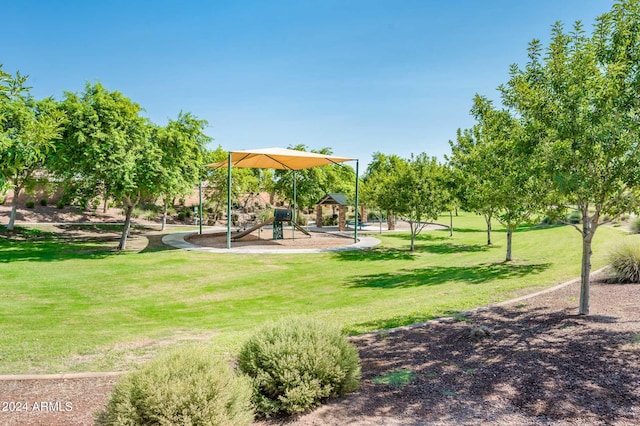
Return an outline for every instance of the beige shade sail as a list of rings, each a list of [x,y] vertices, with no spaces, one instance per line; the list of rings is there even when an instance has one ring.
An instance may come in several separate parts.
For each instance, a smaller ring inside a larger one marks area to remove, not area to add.
[[[242,168],[262,168],[292,170],[297,170],[319,166],[334,164],[350,161],[354,161],[357,159],[351,158],[334,156],[282,148],[267,148],[242,151],[231,151],[231,166]],[[208,165],[213,168],[224,167],[228,167],[228,159],[219,163]]]

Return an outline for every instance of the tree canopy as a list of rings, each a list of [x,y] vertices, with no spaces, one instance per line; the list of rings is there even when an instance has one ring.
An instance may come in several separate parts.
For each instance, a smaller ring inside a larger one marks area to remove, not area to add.
[[[53,141],[60,136],[62,124],[66,118],[57,109],[54,101],[50,98],[39,101],[35,100],[30,94],[29,88],[24,85],[28,76],[22,76],[18,71],[14,77],[0,69],[0,194],[9,189],[13,189],[13,196],[10,217],[7,229],[13,231],[18,198],[23,189],[33,184],[36,173],[42,169],[47,155],[53,148]]]
[[[111,197],[122,202],[126,217],[122,235],[118,248],[124,250],[130,226],[131,212],[143,197],[154,198],[161,193],[162,161],[162,149],[150,138],[152,129],[148,120],[140,116],[142,108],[117,91],[108,91],[100,83],[86,85],[84,92],[79,94],[66,93],[60,108],[66,113],[68,120],[63,133],[63,138],[58,142],[50,163],[53,170],[65,178],[68,185],[76,190],[76,195],[88,199],[99,196]]]
[[[571,31],[567,33],[560,22],[552,27],[551,41],[545,49],[537,39],[531,42],[528,49],[529,59],[524,69],[513,64],[510,71],[510,79],[501,89],[504,103],[520,118],[527,136],[524,140],[523,148],[543,165],[540,171],[544,184],[562,203],[556,202],[548,207],[558,210],[574,207],[581,211],[582,225],[576,227],[583,240],[582,279],[579,313],[589,314],[589,296],[591,243],[599,225],[637,207],[637,194],[640,178],[639,126],[638,115],[640,108],[640,18],[640,4],[638,0],[621,0],[616,2],[611,10],[597,18],[592,35],[586,35],[582,23],[576,22]]]

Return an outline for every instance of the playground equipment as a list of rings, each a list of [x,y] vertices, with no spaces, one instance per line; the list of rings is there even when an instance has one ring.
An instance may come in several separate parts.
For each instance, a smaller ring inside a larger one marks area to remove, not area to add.
[[[309,232],[299,225],[293,220],[293,211],[286,209],[274,209],[274,216],[267,220],[232,236],[231,240],[235,241],[267,225],[273,224],[273,240],[284,239],[284,223],[286,222],[292,225],[296,229],[308,236],[310,236]]]

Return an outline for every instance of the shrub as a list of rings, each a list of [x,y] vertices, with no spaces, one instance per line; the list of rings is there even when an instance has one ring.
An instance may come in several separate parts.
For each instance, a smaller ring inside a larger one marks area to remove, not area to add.
[[[236,376],[232,369],[226,361],[202,348],[194,347],[183,347],[158,357],[139,370],[123,377],[115,386],[105,409],[97,415],[96,423],[100,425],[141,425],[146,424],[169,425],[249,425],[253,420],[253,413],[251,407],[251,384],[249,378]]]
[[[327,215],[323,217],[323,225],[326,226],[334,226],[338,224],[338,215]]]
[[[35,206],[35,202],[30,200],[25,203],[26,208],[34,208]]]
[[[575,210],[571,212],[567,219],[568,223],[573,224],[577,224],[581,223],[582,218],[581,213],[580,211],[576,210]]]
[[[158,215],[158,213],[152,210],[145,210],[143,214],[143,217],[145,220],[152,221],[156,219]]]
[[[46,198],[42,198],[44,199],[40,199],[40,205],[43,206],[47,206],[48,202]]]
[[[145,213],[144,212],[144,211],[138,207],[134,207],[131,214],[131,218],[137,219],[138,218]]]
[[[614,274],[614,279],[618,282],[623,282],[640,283],[640,244],[625,243],[620,245],[609,254],[609,262]]]
[[[640,216],[638,216],[633,219],[630,226],[631,228],[631,232],[636,234],[640,234]]]
[[[59,209],[63,209],[65,206],[65,205],[64,201],[61,200],[56,203],[56,207]]]
[[[338,328],[317,320],[306,318],[289,318],[264,326],[247,341],[241,350],[239,358],[239,368],[254,380],[254,395],[253,400],[257,411],[267,417],[274,415],[299,413],[315,407],[328,398],[340,396],[359,388],[360,374],[359,357],[357,349],[349,343]]]

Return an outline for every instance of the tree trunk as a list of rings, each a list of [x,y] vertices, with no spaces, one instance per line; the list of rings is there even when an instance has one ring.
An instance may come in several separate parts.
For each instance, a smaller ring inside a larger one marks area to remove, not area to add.
[[[387,221],[388,229],[389,231],[394,230],[395,230],[394,216],[390,213],[392,212],[387,212]]]
[[[590,261],[592,252],[591,247],[591,240],[583,239],[582,265],[581,268],[581,283],[579,309],[579,315],[589,315],[590,303],[589,297],[590,291],[590,281],[591,261]]]
[[[591,260],[592,251],[591,247],[593,238],[597,225],[593,226],[593,222],[588,218],[588,208],[584,208],[582,215],[583,223],[582,238],[583,236],[582,247],[581,278],[581,283],[579,307],[579,315],[588,315],[590,308],[590,282]],[[597,223],[598,212],[593,220]]]
[[[13,231],[14,229],[15,220],[17,207],[18,203],[18,197],[20,193],[22,188],[17,186],[16,186],[14,190],[13,199],[12,198],[10,217],[9,222],[7,226],[7,231]]]
[[[454,212],[450,211],[450,237],[453,237],[453,213]]]
[[[491,220],[491,216],[485,216],[485,218],[487,225],[487,245],[492,245],[491,236],[492,227]]]
[[[164,199],[163,208],[162,223],[161,227],[161,231],[164,231],[166,227],[167,216],[168,206],[168,202],[165,200]]]
[[[506,257],[505,261],[508,261],[506,262],[512,261],[512,244],[513,230],[511,226],[507,226],[507,246]]]
[[[129,234],[130,229],[131,217],[134,206],[130,203],[126,203],[126,216],[124,224],[123,230],[119,244],[116,250],[123,250],[126,248],[126,244],[127,238]]]
[[[415,251],[415,238],[417,226],[415,224],[416,228],[414,228],[414,223],[410,223],[410,232],[411,236],[410,241],[410,250],[411,252]]]

